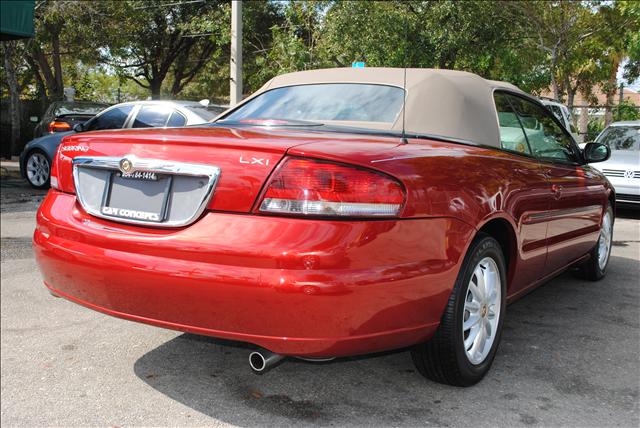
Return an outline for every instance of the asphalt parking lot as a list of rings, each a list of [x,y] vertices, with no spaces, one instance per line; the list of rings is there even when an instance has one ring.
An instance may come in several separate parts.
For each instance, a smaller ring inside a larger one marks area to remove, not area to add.
[[[3,177],[1,183],[1,426],[126,426],[130,425],[215,426],[285,426],[318,425],[349,426],[537,426],[638,426],[640,422],[640,224],[638,212],[622,211],[616,222],[612,257],[607,278],[597,283],[581,281],[566,273],[508,307],[502,343],[490,374],[476,387],[461,389],[431,383],[417,375],[407,351],[317,363],[289,360],[262,376],[253,375],[247,364],[249,350],[241,345],[179,333],[108,317],[51,296],[43,286],[30,248],[36,208],[45,193],[32,191],[20,179]]]

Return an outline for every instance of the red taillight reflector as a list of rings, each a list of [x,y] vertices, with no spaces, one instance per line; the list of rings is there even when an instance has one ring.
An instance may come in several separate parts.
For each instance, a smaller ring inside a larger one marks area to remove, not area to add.
[[[397,216],[404,202],[405,195],[401,184],[393,178],[377,172],[329,162],[295,158],[288,158],[271,180],[259,208],[261,212],[301,215],[342,216]]]
[[[68,131],[72,129],[70,124],[69,124],[65,122],[57,121],[53,121],[49,123],[48,127],[49,133],[60,132]]]

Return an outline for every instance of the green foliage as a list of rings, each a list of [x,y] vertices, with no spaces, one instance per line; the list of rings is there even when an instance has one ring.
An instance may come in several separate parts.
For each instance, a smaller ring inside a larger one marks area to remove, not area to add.
[[[278,3],[261,1],[243,2],[243,76],[244,90],[246,94],[252,93],[260,87],[268,80],[280,72],[274,67],[270,67],[268,58],[272,49],[272,28],[279,26],[283,19],[283,13]],[[197,100],[204,98],[225,102],[229,93],[230,34],[230,7],[225,3],[224,8],[224,18],[219,20],[224,24],[220,29],[219,48],[210,56],[201,73],[187,85],[180,94],[181,98]],[[207,29],[205,21],[203,30]]]
[[[640,2],[635,1],[620,1],[618,2],[622,15],[625,16],[630,24],[624,33],[625,47],[628,57],[628,61],[625,66],[624,76],[628,83],[630,83],[640,78]]]
[[[150,90],[153,97],[158,99],[162,94],[163,84],[170,74],[172,77],[170,87],[166,88],[171,95],[176,95],[199,74],[204,66],[228,41],[226,28],[228,20],[228,6],[225,2],[211,0],[204,2],[189,1],[185,2],[140,0],[98,1],[103,11],[119,23],[121,36],[108,46],[107,57],[111,65],[117,68],[119,74]]]
[[[636,120],[640,119],[640,107],[636,106],[627,100],[624,100],[622,103],[613,108],[613,116],[616,121],[629,121]]]
[[[315,31],[321,35],[320,45],[318,49],[321,53],[321,59],[316,57],[316,62],[320,63],[324,61],[336,66],[349,66],[354,61],[364,61],[369,67],[402,67],[411,60],[417,59],[413,47],[409,47],[412,40],[416,46],[419,41],[412,38],[410,42],[408,35],[415,33],[417,15],[409,12],[408,5],[397,1],[375,2],[345,1],[334,3],[326,13],[325,23],[324,27]],[[405,62],[405,53],[408,58]]]
[[[508,81],[529,92],[538,93],[551,86],[562,96],[572,97],[578,90],[588,97],[593,86],[600,84],[611,93],[616,92],[615,70],[622,59],[628,56],[624,76],[631,81],[640,75],[640,2],[628,0],[600,1],[487,1],[419,0],[359,1],[315,0],[283,1],[243,1],[243,76],[245,93],[252,93],[275,75],[296,70],[348,66],[354,61],[365,61],[367,66],[448,68],[471,71],[487,78]],[[228,96],[230,51],[230,2],[226,0],[189,1],[183,0],[132,0],[64,1],[43,0],[38,3],[35,39],[17,47],[20,57],[15,61],[23,97],[41,97],[45,92],[52,98],[61,97],[62,86],[74,86],[79,97],[115,102],[114,94],[120,86],[122,99],[156,97],[223,100]]]
[[[149,96],[149,91],[129,79],[124,78],[113,73],[107,73],[103,68],[87,67],[79,63],[76,68],[69,70],[66,74],[70,81],[74,82],[74,87],[76,91],[76,99],[81,100],[94,101],[112,104],[122,102],[147,99]]]
[[[584,141],[590,142],[594,141],[596,138],[605,127],[603,119],[594,119],[589,121],[587,127],[587,134]]]

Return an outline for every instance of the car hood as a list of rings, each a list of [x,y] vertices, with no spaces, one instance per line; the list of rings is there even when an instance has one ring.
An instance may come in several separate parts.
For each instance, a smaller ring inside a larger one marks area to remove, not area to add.
[[[615,150],[611,152],[611,156],[608,161],[593,164],[593,166],[600,170],[605,169],[614,169],[627,170],[631,169],[636,170],[640,169],[640,151],[624,150]]]

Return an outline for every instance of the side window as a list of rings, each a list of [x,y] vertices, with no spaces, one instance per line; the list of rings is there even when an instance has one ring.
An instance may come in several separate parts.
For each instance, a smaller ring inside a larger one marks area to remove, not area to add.
[[[575,162],[574,146],[571,139],[562,128],[552,119],[552,113],[545,108],[539,105],[516,96],[507,95],[510,101],[519,118],[524,130],[533,155],[541,159],[550,161],[571,162]]]
[[[133,128],[162,127],[166,126],[169,117],[173,111],[170,107],[161,105],[146,105],[140,109],[133,123]]]
[[[527,140],[519,120],[506,95],[501,93],[495,93],[494,98],[498,117],[501,146],[503,149],[520,153],[532,154],[528,145]]]
[[[176,111],[173,111],[166,125],[168,127],[180,127],[184,126],[186,122],[186,118],[183,115]]]
[[[568,108],[564,108],[563,107],[562,112],[564,119],[563,123],[572,124],[572,119],[571,114]]]
[[[562,113],[559,107],[553,105],[549,105],[547,106],[546,106],[556,117],[559,120],[563,123],[564,123],[564,119],[563,118]]]
[[[122,128],[127,118],[133,107],[132,105],[125,106],[114,108],[90,120],[87,124],[85,128],[87,131],[111,129],[115,129]]]

